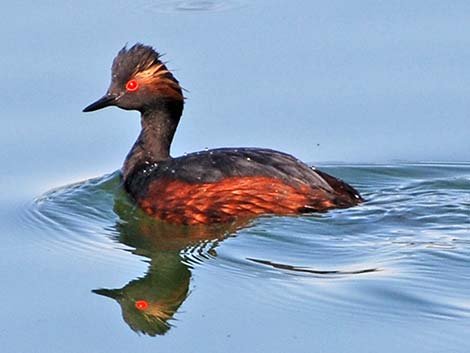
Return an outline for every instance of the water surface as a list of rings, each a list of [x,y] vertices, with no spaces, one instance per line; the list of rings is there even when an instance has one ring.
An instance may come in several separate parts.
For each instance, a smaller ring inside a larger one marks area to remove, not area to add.
[[[323,165],[322,169],[351,181],[368,201],[359,207],[296,217],[265,217],[246,223],[207,227],[172,226],[152,219],[135,207],[121,188],[119,172],[65,186],[48,192],[16,210],[12,216],[22,225],[16,231],[25,243],[17,266],[9,271],[5,296],[12,299],[7,310],[16,319],[4,328],[5,336],[17,334],[16,322],[27,322],[21,330],[33,330],[13,351],[29,351],[40,342],[44,352],[56,349],[55,342],[70,342],[72,330],[79,330],[82,344],[72,344],[69,351],[80,351],[84,346],[99,351],[118,351],[123,347],[152,352],[157,346],[164,351],[184,351],[196,346],[203,351],[307,352],[316,351],[378,351],[463,352],[469,347],[465,335],[470,319],[469,283],[470,227],[469,218],[470,164]],[[17,238],[10,246],[10,257],[19,251]]]
[[[22,2],[2,3],[0,62],[2,66],[0,117],[0,276],[1,280],[0,351],[9,353],[158,352],[470,352],[467,334],[469,326],[470,200],[470,164],[456,162],[470,159],[468,112],[470,108],[470,5],[469,1],[358,2],[335,0],[320,3],[309,1],[182,0]],[[106,92],[112,58],[123,45],[144,42],[162,52],[187,94],[185,110],[171,150],[175,156],[209,147],[256,146],[278,149],[315,164],[355,185],[368,201],[360,207],[298,217],[265,217],[249,222],[209,228],[179,228],[152,221],[135,208],[120,187],[118,169],[138,133],[138,113],[109,109],[85,116],[80,110]],[[388,163],[392,160],[439,161],[443,163]],[[352,164],[333,164],[324,161],[347,161]]]

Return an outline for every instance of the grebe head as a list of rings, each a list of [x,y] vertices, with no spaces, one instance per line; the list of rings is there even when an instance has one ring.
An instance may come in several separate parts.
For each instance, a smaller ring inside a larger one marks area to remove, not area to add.
[[[127,110],[137,110],[143,112],[149,109],[163,105],[169,102],[183,102],[182,90],[178,82],[160,59],[160,54],[155,51],[152,47],[137,43],[128,49],[125,47],[120,50],[114,60],[112,66],[112,77],[110,86],[106,94],[100,99],[86,107],[83,111],[86,112],[94,111],[109,106],[114,105]]]

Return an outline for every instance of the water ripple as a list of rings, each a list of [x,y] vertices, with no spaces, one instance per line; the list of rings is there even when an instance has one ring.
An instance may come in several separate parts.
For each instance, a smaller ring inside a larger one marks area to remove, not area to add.
[[[262,217],[253,222],[208,228],[171,226],[151,219],[133,205],[121,188],[119,172],[54,190],[36,199],[21,215],[23,224],[38,231],[37,243],[59,253],[66,251],[85,258],[91,257],[114,266],[132,266],[136,259],[150,264],[149,274],[159,267],[155,264],[164,259],[171,259],[171,266],[181,267],[180,272],[204,273],[222,285],[243,287],[249,301],[253,293],[269,293],[269,305],[282,307],[286,302],[300,311],[314,301],[319,311],[336,308],[353,313],[359,312],[387,316],[396,320],[408,316],[448,320],[453,318],[469,316],[468,293],[470,289],[470,279],[467,269],[470,258],[470,165],[413,165],[390,166],[325,166],[326,170],[354,183],[369,201],[359,207],[297,217]]]
[[[246,6],[246,2],[243,0],[150,0],[140,0],[137,4],[133,3],[133,8],[137,9],[142,12],[152,12],[175,13],[187,12],[196,13],[200,12],[207,13],[228,11],[240,8]]]

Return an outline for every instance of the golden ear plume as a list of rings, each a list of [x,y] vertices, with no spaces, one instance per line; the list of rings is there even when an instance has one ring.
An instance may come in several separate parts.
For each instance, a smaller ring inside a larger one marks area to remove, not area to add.
[[[136,73],[134,77],[139,81],[145,84],[150,88],[161,93],[169,96],[179,100],[184,100],[182,93],[182,89],[178,82],[176,81],[163,63],[155,63],[155,64],[143,70]]]

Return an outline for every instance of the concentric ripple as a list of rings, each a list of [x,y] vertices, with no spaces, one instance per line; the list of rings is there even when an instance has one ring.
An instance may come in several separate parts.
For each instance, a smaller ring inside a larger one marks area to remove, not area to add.
[[[116,241],[116,225],[119,220],[113,209],[115,200],[126,199],[126,195],[121,191],[119,172],[111,174],[58,188],[36,198],[24,211],[20,216],[24,225],[34,230],[38,237],[32,240],[40,246],[58,254],[68,253],[83,259],[93,259],[102,263],[108,263],[116,267],[133,268],[134,259],[129,254],[131,248]]]
[[[190,12],[194,13],[201,12],[222,12],[237,9],[246,6],[246,0],[155,0],[151,1],[147,0],[142,0],[137,3],[134,3],[132,7],[138,11],[171,13],[178,12]]]

